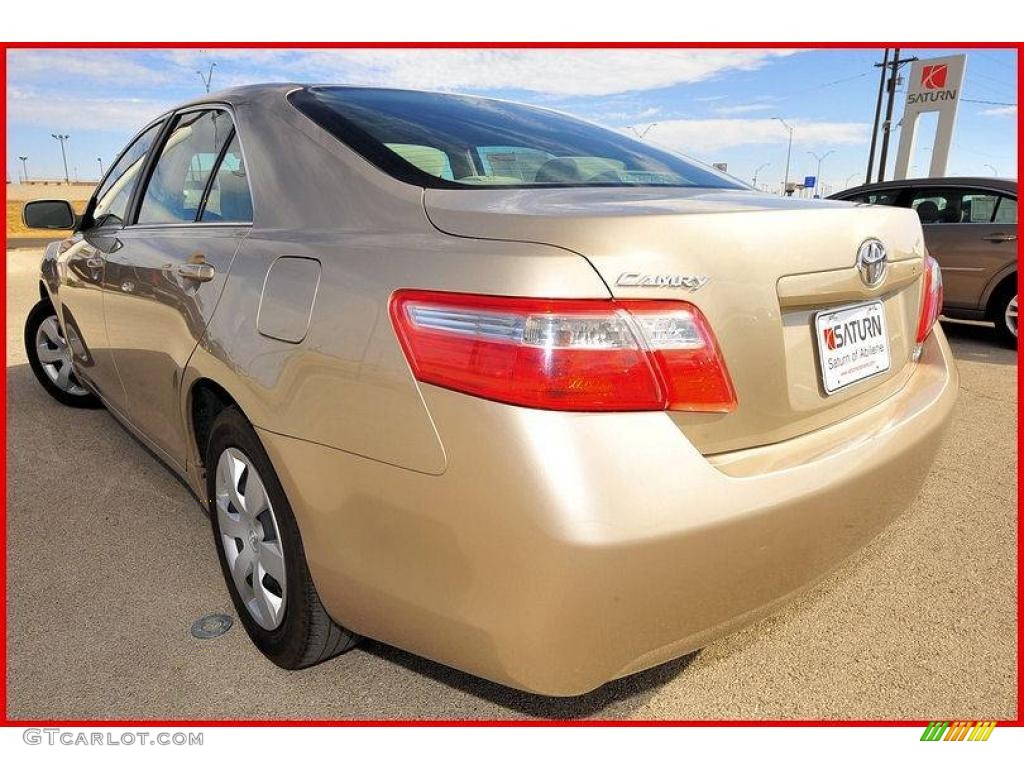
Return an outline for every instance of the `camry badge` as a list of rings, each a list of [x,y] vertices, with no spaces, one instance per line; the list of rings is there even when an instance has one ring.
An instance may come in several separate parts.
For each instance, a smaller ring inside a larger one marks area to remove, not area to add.
[[[872,238],[863,242],[858,249],[857,258],[857,266],[862,282],[869,287],[876,287],[884,280],[887,269],[887,252],[884,245],[877,239]]]
[[[711,278],[701,275],[655,274],[647,274],[635,272],[624,272],[619,275],[616,281],[616,285],[622,287],[682,288],[692,292],[698,290],[708,283]]]

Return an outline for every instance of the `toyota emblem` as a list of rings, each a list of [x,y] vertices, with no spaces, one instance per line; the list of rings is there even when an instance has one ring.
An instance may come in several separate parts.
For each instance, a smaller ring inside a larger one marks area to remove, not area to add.
[[[857,267],[863,283],[869,287],[876,287],[884,280],[887,269],[887,252],[884,245],[877,239],[872,238],[865,241],[860,245],[857,255]]]

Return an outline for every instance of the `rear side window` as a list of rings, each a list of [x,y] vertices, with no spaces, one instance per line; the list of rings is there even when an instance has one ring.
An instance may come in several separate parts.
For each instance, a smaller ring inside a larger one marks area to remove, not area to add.
[[[200,218],[204,222],[232,222],[247,223],[252,221],[252,204],[244,161],[237,133],[231,140],[216,171],[204,206]]]
[[[1001,197],[994,218],[994,223],[1009,224],[1017,224],[1017,199],[1008,197]]]
[[[196,222],[206,187],[221,151],[233,135],[233,125],[227,113],[217,110],[201,111],[180,115],[162,149],[145,192],[138,218],[140,224]]]
[[[151,127],[141,134],[125,151],[110,171],[96,194],[96,203],[92,215],[96,226],[107,224],[123,224],[126,218],[127,210],[136,181],[163,124],[162,122]]]
[[[992,222],[999,198],[997,194],[981,191],[957,189],[927,189],[915,191],[910,200],[910,205],[917,212],[922,224],[975,224]]]

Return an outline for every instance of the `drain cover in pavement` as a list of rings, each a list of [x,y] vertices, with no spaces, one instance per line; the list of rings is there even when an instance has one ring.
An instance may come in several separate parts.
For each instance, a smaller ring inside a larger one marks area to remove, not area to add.
[[[202,616],[193,623],[191,629],[191,634],[198,639],[209,639],[217,637],[226,633],[232,625],[233,620],[229,615],[213,613]]]

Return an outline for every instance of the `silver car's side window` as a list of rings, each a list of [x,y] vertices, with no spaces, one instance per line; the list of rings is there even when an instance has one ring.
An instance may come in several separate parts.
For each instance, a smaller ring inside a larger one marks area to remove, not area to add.
[[[124,152],[110,171],[96,194],[96,203],[91,216],[98,226],[112,223],[120,225],[124,223],[136,180],[144,166],[149,152],[158,136],[163,122],[154,125],[141,134]]]
[[[207,185],[222,150],[233,134],[233,126],[229,115],[220,109],[186,113],[179,116],[162,149],[145,191],[137,220],[138,224],[190,223],[196,221]]]
[[[222,222],[243,223],[252,222],[253,211],[245,164],[237,134],[235,134],[225,151],[211,183],[200,217],[201,222]]]

